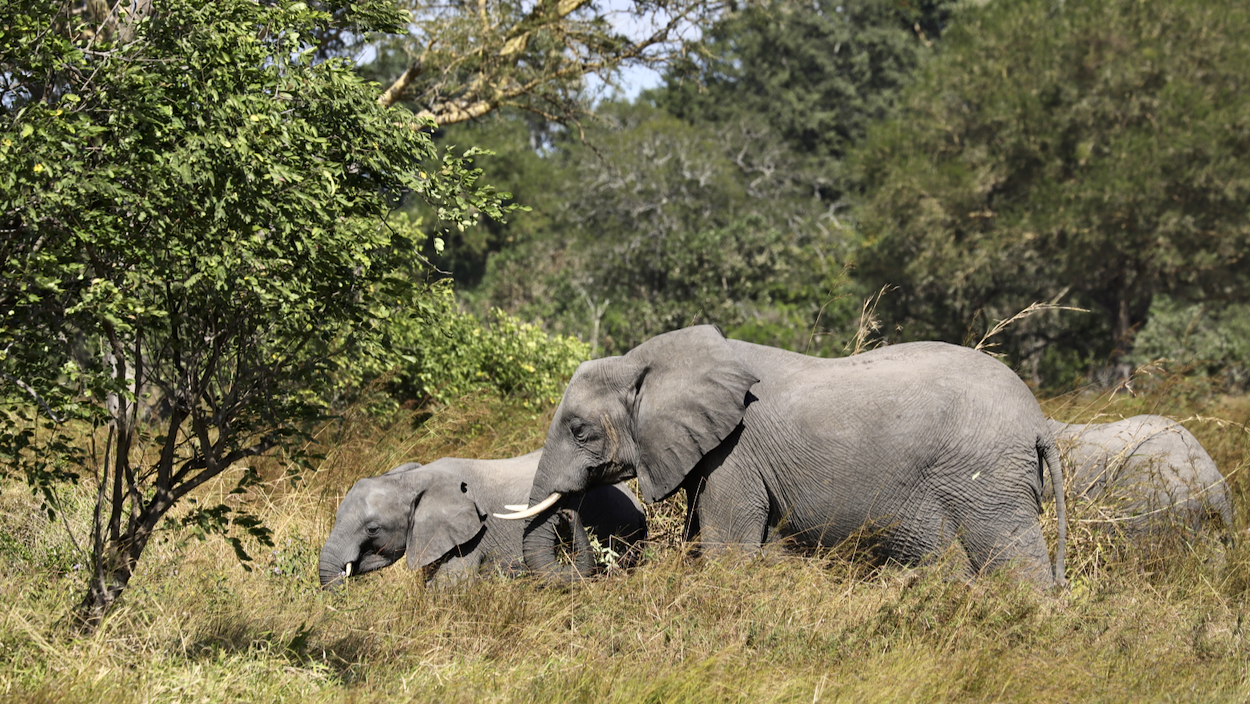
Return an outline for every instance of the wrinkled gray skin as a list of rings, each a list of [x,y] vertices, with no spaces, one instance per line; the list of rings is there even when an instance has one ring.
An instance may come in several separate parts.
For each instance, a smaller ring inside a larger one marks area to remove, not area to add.
[[[1217,515],[1231,536],[1234,517],[1227,485],[1213,460],[1193,435],[1177,422],[1159,415],[1138,415],[1115,423],[1069,424],[1050,420],[1057,442],[1068,467],[1069,495],[1092,500],[1099,499],[1115,507],[1110,521],[1133,536],[1152,529],[1176,527],[1197,533]],[[1052,485],[1046,485],[1046,495],[1052,494]]]
[[[319,557],[319,578],[324,588],[340,582],[349,562],[354,576],[383,568],[405,557],[409,569],[425,569],[427,580],[446,581],[475,575],[482,569],[516,572],[524,569],[521,544],[523,525],[492,516],[503,504],[525,504],[542,451],[515,458],[492,460],[444,458],[425,465],[404,463],[383,475],[358,480],[339,505],[332,531]],[[586,494],[582,502],[563,507],[560,521],[573,543],[574,561],[579,574],[591,574],[596,568],[585,531],[623,555],[633,543],[646,539],[646,521],[636,497],[623,485],[608,485]]]
[[[583,362],[571,380],[553,421],[529,499],[531,507],[554,491],[570,495],[637,475],[644,501],[659,501],[684,486],[689,502],[686,536],[714,553],[729,545],[758,546],[768,537],[787,538],[802,546],[834,546],[866,527],[873,531],[878,555],[909,563],[922,562],[950,546],[964,556],[969,577],[1013,561],[1024,577],[1043,585],[1063,582],[1064,512],[1059,505],[1060,535],[1053,571],[1040,525],[1041,455],[1061,482],[1059,459],[1047,422],[1031,392],[1009,368],[980,351],[934,342],[899,344],[843,359],[822,359],[725,338],[713,326],[698,326],[656,336],[623,356]],[[557,515],[549,511],[531,518],[525,541],[526,562],[535,570],[547,571]]]

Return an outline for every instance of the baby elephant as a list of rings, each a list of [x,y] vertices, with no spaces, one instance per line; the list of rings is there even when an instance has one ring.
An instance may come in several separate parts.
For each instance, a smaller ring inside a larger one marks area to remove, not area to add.
[[[492,514],[508,504],[526,504],[542,450],[516,458],[493,460],[443,458],[426,465],[411,463],[400,465],[383,475],[358,480],[339,505],[332,531],[319,557],[319,577],[323,588],[337,585],[341,579],[386,567],[405,556],[408,568],[425,570],[426,579],[444,580],[476,575],[479,570],[497,568],[509,572],[524,571],[522,540],[525,523],[498,519]],[[632,545],[647,538],[645,517],[636,496],[620,483],[587,493],[579,505],[564,507],[565,526],[573,545],[573,560],[581,574],[588,574],[596,568],[587,534],[623,556]]]
[[[1177,422],[1159,415],[1139,415],[1117,422],[1068,425],[1051,419],[1052,432],[1069,469],[1070,487],[1075,496],[1113,503],[1117,514],[1110,518],[1130,534],[1139,535],[1153,528],[1171,526],[1197,532],[1212,518],[1218,516],[1230,535],[1233,528],[1233,511],[1227,486],[1215,463],[1193,435]]]

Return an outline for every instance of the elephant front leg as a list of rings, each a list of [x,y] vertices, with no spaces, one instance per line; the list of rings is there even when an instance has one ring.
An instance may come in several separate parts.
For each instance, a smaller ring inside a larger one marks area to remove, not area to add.
[[[687,491],[689,508],[687,520],[686,539],[696,542],[703,554],[714,555],[733,548],[759,549],[765,538],[770,510],[768,494],[759,475],[739,471],[735,472],[721,468],[700,477]]]
[[[440,564],[437,571],[427,582],[433,586],[442,587],[457,583],[467,579],[473,579],[478,575],[482,561],[482,557],[479,551],[472,551],[465,555],[453,555]]]

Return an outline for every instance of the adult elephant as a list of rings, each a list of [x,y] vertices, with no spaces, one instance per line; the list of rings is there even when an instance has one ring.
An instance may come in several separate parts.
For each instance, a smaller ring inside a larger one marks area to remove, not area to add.
[[[358,480],[338,507],[334,527],[320,554],[319,575],[322,587],[334,586],[343,579],[383,568],[404,557],[409,568],[425,570],[426,579],[443,581],[475,575],[482,569],[498,569],[509,572],[522,571],[522,525],[493,517],[489,511],[504,503],[525,504],[542,454],[541,450],[520,457],[492,460],[444,458],[425,465],[414,463],[401,464],[385,474]],[[564,533],[573,541],[572,566],[581,574],[591,574],[597,567],[589,542],[589,535],[622,555],[632,554],[629,547],[646,538],[646,523],[642,508],[631,491],[622,485],[608,485],[591,490],[562,513]]]
[[[1110,507],[1107,523],[1122,528],[1130,535],[1137,537],[1161,529],[1176,529],[1195,534],[1217,518],[1229,536],[1234,528],[1234,514],[1227,484],[1215,463],[1192,433],[1174,420],[1158,415],[1140,415],[1109,423],[1069,424],[1054,420],[1050,421],[1059,448],[1069,468],[1069,494],[1088,500],[1095,500]]]
[[[834,546],[867,526],[879,555],[914,564],[950,547],[963,551],[969,576],[1013,562],[1027,577],[1043,585],[1063,582],[1065,520],[1062,499],[1058,502],[1059,538],[1053,572],[1039,521],[1042,484],[1040,458],[1044,456],[1056,481],[1062,482],[1060,463],[1046,420],[1030,391],[1010,369],[982,352],[937,342],[899,344],[843,359],[822,359],[726,338],[713,326],[698,326],[658,335],[622,356],[584,362],[576,371],[556,412],[530,494],[531,508],[506,517],[531,519],[524,541],[525,562],[534,570],[557,575],[564,569],[552,559],[559,508],[591,488],[636,476],[645,502],[659,501],[684,486],[688,495],[687,539],[698,538],[707,550],[732,545],[758,546],[772,532],[806,546]]]

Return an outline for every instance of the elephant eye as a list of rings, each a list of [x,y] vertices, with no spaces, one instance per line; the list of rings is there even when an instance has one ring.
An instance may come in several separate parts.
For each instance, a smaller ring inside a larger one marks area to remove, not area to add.
[[[372,537],[377,536],[380,532],[380,527],[375,525],[374,526],[370,526],[366,528],[366,533]]]
[[[571,426],[571,431],[574,437],[579,441],[585,441],[588,434],[587,425],[583,423],[578,423]]]

